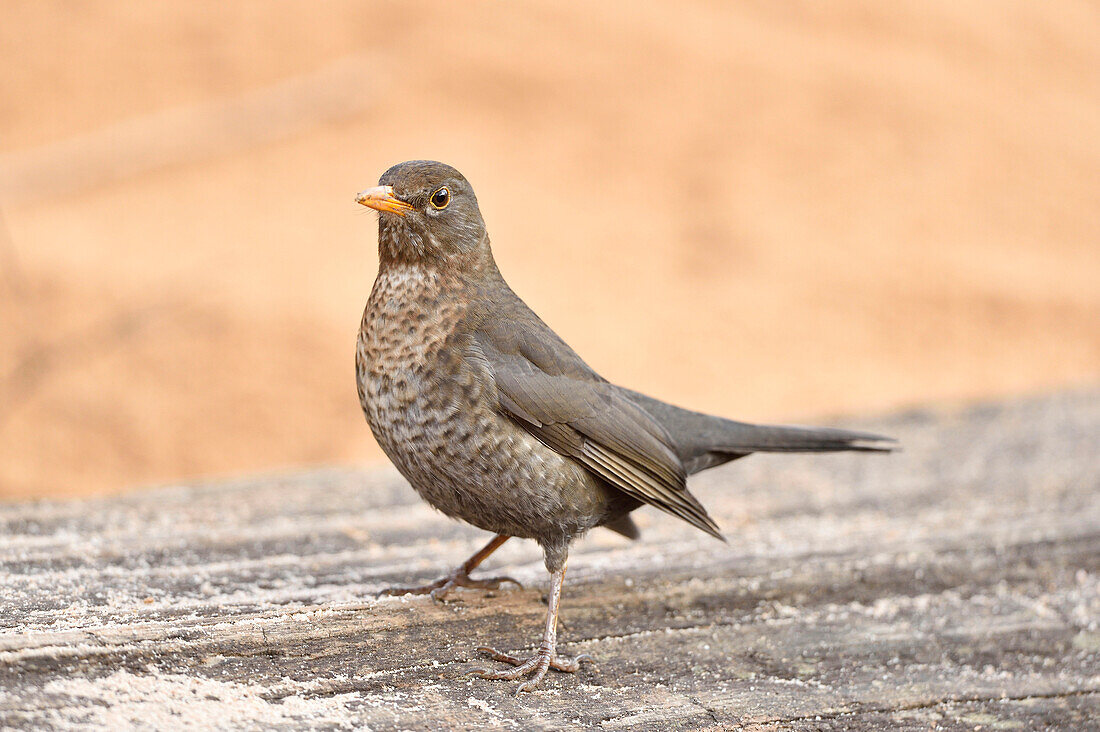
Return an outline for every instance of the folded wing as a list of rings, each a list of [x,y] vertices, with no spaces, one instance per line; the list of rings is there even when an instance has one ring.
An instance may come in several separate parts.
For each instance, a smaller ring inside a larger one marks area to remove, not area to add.
[[[497,385],[500,409],[551,449],[576,461],[614,487],[635,498],[674,515],[718,538],[722,538],[717,526],[696,498],[685,488],[686,473],[669,434],[660,423],[612,385],[593,373],[558,337],[534,339],[515,327],[506,330],[491,328],[473,335],[471,356],[485,362]]]

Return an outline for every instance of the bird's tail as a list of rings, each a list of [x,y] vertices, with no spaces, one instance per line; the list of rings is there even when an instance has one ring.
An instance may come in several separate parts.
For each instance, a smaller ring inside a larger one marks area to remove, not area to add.
[[[675,445],[676,452],[690,474],[757,452],[824,452],[847,451],[889,452],[898,449],[898,443],[894,439],[869,433],[830,428],[791,426],[758,425],[740,422],[695,412],[671,405],[633,391],[622,389],[623,393],[644,409],[665,427]]]
[[[719,418],[712,418],[721,423],[714,435],[715,443],[710,448],[741,452],[812,452],[857,451],[888,452],[899,448],[894,439],[869,433],[830,428],[746,424]]]

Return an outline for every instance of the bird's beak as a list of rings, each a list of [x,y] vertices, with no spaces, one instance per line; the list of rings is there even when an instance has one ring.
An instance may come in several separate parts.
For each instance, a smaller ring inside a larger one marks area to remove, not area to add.
[[[356,202],[379,211],[394,213],[404,217],[407,211],[413,210],[413,206],[394,197],[392,185],[372,187],[356,195]]]

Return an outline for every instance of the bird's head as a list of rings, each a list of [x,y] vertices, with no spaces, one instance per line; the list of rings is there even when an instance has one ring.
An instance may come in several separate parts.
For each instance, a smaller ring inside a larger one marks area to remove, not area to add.
[[[385,172],[379,180],[379,185],[361,192],[356,197],[356,202],[379,211],[379,241],[380,255],[400,260],[452,259],[487,248],[486,228],[472,187],[462,174],[452,167],[439,162],[418,160],[399,163]]]

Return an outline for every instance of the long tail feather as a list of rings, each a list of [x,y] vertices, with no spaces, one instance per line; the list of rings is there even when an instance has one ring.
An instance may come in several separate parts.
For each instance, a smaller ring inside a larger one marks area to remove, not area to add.
[[[620,389],[623,393],[648,412],[663,425],[674,442],[676,452],[690,475],[755,452],[818,452],[851,451],[887,452],[900,448],[894,439],[873,434],[839,429],[790,426],[757,425],[730,420],[680,408],[627,389]]]
[[[898,444],[894,439],[873,434],[832,428],[820,428],[792,426],[755,425],[735,422],[731,420],[721,420],[722,426],[711,449],[726,450],[733,452],[806,452],[861,451],[887,452],[898,449]]]

